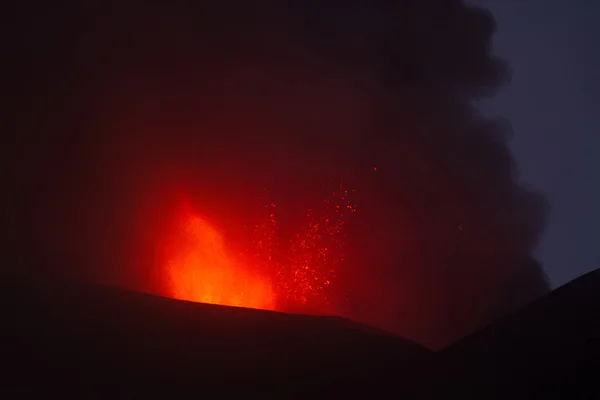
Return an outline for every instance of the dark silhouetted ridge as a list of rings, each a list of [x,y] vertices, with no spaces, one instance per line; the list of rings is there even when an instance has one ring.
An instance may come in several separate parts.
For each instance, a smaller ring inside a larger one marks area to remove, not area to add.
[[[592,393],[600,394],[595,382],[600,374],[600,269],[585,275],[559,288],[517,312],[459,341],[439,353],[439,371],[442,377],[441,391],[458,390],[464,394],[488,397],[495,394],[502,398],[506,396],[548,395],[563,398],[581,398]]]
[[[370,387],[373,381],[380,379],[391,364],[402,364],[397,372],[403,374],[407,389],[413,382],[418,366],[432,355],[430,351],[412,342],[381,333],[337,317],[316,317],[186,302],[118,289],[88,285],[76,285],[6,279],[2,282],[3,326],[4,363],[9,363],[11,373],[5,377],[22,390],[44,393],[72,393],[77,396],[87,395],[118,396],[202,394],[207,389],[223,394],[256,390],[275,393],[303,393],[315,389],[324,394],[331,386],[337,393],[342,388],[350,392]]]
[[[417,344],[338,317],[317,317],[186,302],[108,287],[59,283],[50,280],[2,279],[0,286],[2,297],[2,357],[5,373],[2,379],[23,394],[35,395],[62,394],[71,397],[195,397],[213,392],[219,395],[261,393],[288,397],[313,395],[336,396],[356,395],[377,397],[392,394],[406,398],[446,398],[451,395],[461,398],[589,398],[598,392],[593,380],[598,374],[600,326],[600,274],[598,270],[567,284],[519,311],[467,337],[437,353],[428,350]]]

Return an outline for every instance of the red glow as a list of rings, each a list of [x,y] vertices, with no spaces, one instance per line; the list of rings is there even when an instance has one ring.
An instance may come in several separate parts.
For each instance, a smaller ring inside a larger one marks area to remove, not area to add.
[[[331,197],[306,208],[303,220],[292,235],[282,235],[278,221],[278,206],[269,200],[266,192],[261,204],[262,214],[248,232],[248,245],[242,257],[238,257],[219,231],[190,208],[180,214],[175,230],[167,242],[165,268],[170,290],[169,295],[179,299],[208,303],[285,311],[301,311],[315,313],[332,313],[334,289],[340,264],[344,258],[344,227],[347,217],[356,210],[348,199],[349,191],[342,185],[337,185],[336,190],[331,193]]]
[[[274,309],[274,296],[270,281],[252,271],[234,258],[224,242],[222,235],[205,220],[191,212],[186,212],[178,225],[178,230],[170,242],[166,268],[169,278],[172,297],[185,300],[207,303],[267,309]]]

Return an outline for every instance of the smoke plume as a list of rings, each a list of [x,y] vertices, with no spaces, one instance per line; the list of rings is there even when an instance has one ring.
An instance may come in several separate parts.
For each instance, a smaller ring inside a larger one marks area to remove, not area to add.
[[[10,35],[14,38],[11,83],[16,139],[10,155],[12,166],[9,225],[14,234],[15,265],[29,265],[32,273],[48,273],[160,293],[160,279],[153,265],[152,238],[167,222],[161,212],[169,207],[175,192],[184,191],[192,203],[235,240],[236,226],[248,223],[253,201],[264,187],[293,221],[295,205],[310,201],[318,186],[340,181],[355,189],[356,214],[347,228],[348,253],[339,275],[340,296],[349,298],[335,312],[439,348],[548,291],[541,265],[531,256],[544,225],[547,208],[544,197],[519,183],[518,172],[507,144],[512,131],[506,121],[485,119],[471,104],[480,97],[490,95],[510,77],[507,65],[490,52],[494,21],[490,13],[457,0],[323,0],[176,2],[142,1],[47,3],[16,12]]]

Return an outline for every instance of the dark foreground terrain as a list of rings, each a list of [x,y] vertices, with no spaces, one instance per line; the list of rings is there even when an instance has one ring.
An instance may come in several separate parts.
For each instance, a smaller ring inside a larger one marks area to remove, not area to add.
[[[561,287],[516,313],[465,338],[436,354],[434,367],[438,370],[436,385],[437,394],[447,391],[458,393],[467,398],[600,398],[600,315],[600,270],[596,270]]]
[[[600,269],[566,285],[515,314],[470,336],[439,352],[433,352],[415,343],[390,336],[340,318],[314,317],[184,302],[111,288],[4,278],[1,284],[2,307],[1,350],[3,367],[2,388],[21,397],[26,395],[45,396],[56,394],[78,398],[214,397],[255,392],[286,396],[357,396],[431,398],[458,395],[462,398],[600,398],[595,381],[600,374],[600,274]]]

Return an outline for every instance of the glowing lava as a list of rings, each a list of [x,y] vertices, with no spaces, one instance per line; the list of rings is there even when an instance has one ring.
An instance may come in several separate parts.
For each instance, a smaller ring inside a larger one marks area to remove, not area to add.
[[[167,242],[165,264],[170,297],[199,302],[273,310],[325,314],[332,314],[335,301],[345,297],[336,287],[340,263],[344,260],[345,239],[344,228],[348,216],[356,211],[349,199],[350,191],[339,183],[325,199],[306,206],[302,220],[285,233],[278,221],[278,206],[269,200],[267,193],[261,201],[258,220],[249,227],[247,252],[240,258],[227,245],[222,234],[188,207],[178,220],[175,230]]]
[[[345,236],[346,221],[356,210],[349,198],[351,192],[340,183],[322,200],[306,204],[302,221],[292,229],[295,233],[285,239],[277,217],[279,208],[276,204],[263,199],[263,218],[254,226],[249,253],[262,269],[269,271],[276,292],[278,308],[284,311],[330,314],[334,313],[335,301],[343,297],[336,285],[340,264],[344,261],[346,243]]]
[[[236,260],[225,245],[222,235],[205,220],[188,211],[178,225],[177,231],[169,242],[167,253],[167,269],[172,297],[179,299],[207,303],[265,309],[274,309],[274,294],[269,280],[260,276]]]

